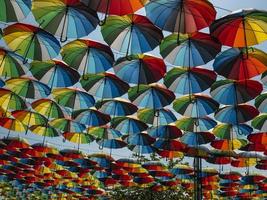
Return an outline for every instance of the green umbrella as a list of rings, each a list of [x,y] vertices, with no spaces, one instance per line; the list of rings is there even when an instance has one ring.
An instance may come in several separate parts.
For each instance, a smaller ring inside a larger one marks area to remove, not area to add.
[[[262,131],[266,131],[267,129],[267,114],[262,114],[256,117],[252,120],[252,123],[251,123],[254,128],[259,130]]]
[[[185,118],[181,118],[176,121],[175,124],[177,127],[185,131],[191,131],[189,132],[198,131],[207,131],[211,129],[215,126],[216,126],[217,122],[212,119],[208,117],[203,117],[199,118],[193,117],[183,117]]]

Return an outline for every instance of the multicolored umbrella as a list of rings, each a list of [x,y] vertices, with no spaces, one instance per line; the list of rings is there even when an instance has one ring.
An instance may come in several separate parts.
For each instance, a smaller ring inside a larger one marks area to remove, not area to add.
[[[55,88],[57,89],[53,89],[52,94],[54,98],[58,103],[60,105],[70,108],[74,110],[85,109],[94,106],[95,102],[94,98],[91,95],[84,91],[78,88]]]
[[[2,108],[7,111],[10,110],[18,110],[25,109],[27,107],[23,99],[15,93],[10,90],[2,88],[0,88],[0,102],[1,108]]]
[[[260,43],[267,40],[267,35],[265,34],[267,31],[267,26],[266,11],[262,11],[254,9],[243,9],[234,12],[214,21],[210,27],[210,31],[213,36],[219,39],[222,44],[232,47],[243,47],[252,46]]]
[[[267,114],[262,114],[258,116],[257,116],[252,120],[251,124],[254,128],[259,130],[262,131],[266,131],[267,129]]]
[[[233,105],[245,103],[253,99],[258,96],[262,92],[263,88],[261,84],[257,81],[251,80],[243,80],[239,81],[229,80],[221,80],[214,83],[211,88],[210,93],[213,98],[220,103],[227,105]]]
[[[79,72],[83,76],[88,73],[94,74],[104,72],[112,68],[114,60],[114,56],[109,46],[103,44],[92,40],[79,39],[68,43],[62,47],[61,52],[60,52],[64,61]]]
[[[112,98],[121,96],[127,92],[129,88],[128,84],[124,82],[115,75],[111,73],[101,73],[99,74],[89,74],[84,76],[80,81],[80,82],[83,88],[90,94],[97,97],[102,98],[100,99],[107,98]]]
[[[185,145],[179,141],[174,139],[164,139],[161,138],[157,139],[155,143],[152,145],[158,149],[162,150],[175,151],[182,151],[185,147]]]
[[[120,78],[128,83],[138,84],[148,84],[156,82],[161,79],[165,75],[166,71],[166,66],[163,60],[159,58],[152,56],[144,54],[139,54],[135,55],[130,55],[126,57],[120,58],[117,60],[113,67],[116,74]]]
[[[221,122],[236,125],[242,123],[244,123],[251,120],[255,117],[259,115],[259,111],[254,107],[250,105],[242,104],[234,106],[225,106],[216,111],[215,115],[215,119]]]
[[[30,77],[22,77],[18,78],[12,78],[6,81],[6,87],[11,90],[15,93],[22,97],[33,99],[38,99],[46,97],[51,93],[50,88],[46,85]]]
[[[85,125],[79,123],[71,119],[65,118],[56,118],[58,119],[54,119],[49,122],[49,125],[63,132],[82,132],[86,129]]]
[[[78,145],[78,151],[79,149],[80,144],[88,144],[94,141],[94,137],[89,134],[85,133],[77,132],[65,132],[62,134],[65,139],[73,143],[77,143]]]
[[[267,85],[267,71],[265,71],[262,75],[261,80],[264,85]]]
[[[247,137],[249,141],[255,144],[262,144],[266,145],[267,143],[267,132],[262,132],[264,133],[257,133],[251,134]]]
[[[80,77],[77,71],[73,69],[61,61],[55,60],[50,60],[46,61],[33,61],[30,65],[30,70],[33,76],[41,82],[47,85],[51,88],[56,87],[68,87],[73,85],[77,83],[78,82]]]
[[[267,112],[267,93],[264,93],[260,95],[255,99],[255,105],[259,110],[259,111],[264,113]]]
[[[97,142],[99,144],[100,148],[104,148],[103,147],[111,149],[119,149],[125,147],[127,144],[123,141],[120,139],[98,139]]]
[[[252,78],[255,76],[259,75],[267,70],[266,66],[267,62],[266,53],[258,49],[251,47],[249,48],[231,48],[219,54],[215,59],[213,66],[214,70],[219,74],[227,78],[237,80],[242,80]]]
[[[19,120],[11,118],[5,117],[3,118],[1,118],[0,122],[0,126],[4,128],[9,130],[8,132],[8,136],[6,137],[9,137],[10,131],[23,132],[25,132],[27,128],[26,127],[26,126],[19,121]]]
[[[214,112],[219,108],[219,104],[214,100],[208,96],[196,94],[197,95],[191,95],[183,96],[179,98],[174,101],[173,106],[174,110],[181,114],[182,115],[190,117],[203,117],[210,114]]]
[[[217,76],[215,72],[200,67],[190,68],[184,69],[186,68],[181,68],[175,67],[168,71],[164,78],[164,84],[172,91],[176,93],[182,94],[186,94],[197,93],[204,91],[210,87],[216,80]]]
[[[153,137],[157,139],[157,138],[170,139],[175,139],[182,136],[182,131],[175,126],[173,125],[160,125],[162,126],[152,127],[147,130],[147,132],[148,134]]]
[[[212,142],[211,141],[211,146],[215,148],[215,149],[224,150],[233,150],[241,148],[241,147],[246,145],[247,144],[247,140],[241,139],[235,139],[231,138],[231,140],[226,139],[220,140],[216,140]]]
[[[146,146],[150,145],[155,142],[155,139],[146,133],[136,133],[138,134],[134,134],[129,136],[125,139],[129,145],[137,145]]]
[[[147,52],[152,50],[159,45],[163,37],[162,31],[158,28],[144,16],[133,14],[132,15],[116,16],[109,16],[106,21],[106,22],[101,28],[102,35],[105,41],[113,49],[121,52],[126,53],[126,57],[132,54],[138,54]]]
[[[93,31],[96,27],[99,21],[98,17],[96,12],[89,8],[84,5],[84,4],[77,0],[67,0],[63,1],[59,0],[33,0],[32,5],[32,12],[36,20],[40,25],[43,28],[49,32],[60,37],[61,42],[65,42],[69,38],[77,38],[81,37],[86,36]]]
[[[193,132],[196,131],[208,131],[216,126],[217,122],[211,118],[204,116],[206,117],[198,117],[200,118],[192,117],[185,117],[178,119],[175,123],[176,126],[181,129],[185,131]]]
[[[39,125],[35,125],[30,127],[31,132],[33,132],[35,134],[42,136],[44,136],[43,143],[45,142],[45,138],[48,137],[56,137],[60,136],[59,132],[54,128],[48,125],[49,126]]]
[[[33,26],[28,24],[17,23],[11,25],[4,29],[4,34],[3,38],[9,47],[24,58],[23,63],[26,63],[28,58],[32,60],[48,60],[57,57],[60,50],[60,44],[54,36],[38,27]]]
[[[216,55],[221,51],[221,45],[208,34],[199,32],[195,32],[197,33],[187,34],[175,33],[170,35],[163,39],[160,45],[160,53],[165,60],[170,63],[177,66],[188,67],[193,67],[205,64],[214,59]]]
[[[208,132],[186,132],[180,139],[180,141],[185,144],[191,146],[197,146],[202,144],[206,144],[213,141],[215,138],[215,137],[212,133]]]
[[[8,0],[3,0],[2,2],[1,0],[0,6],[1,8],[0,21],[5,22],[16,22],[20,20],[22,20],[27,17],[27,16],[31,11],[31,1],[29,0],[16,0],[12,1]]]
[[[147,108],[160,109],[172,103],[176,96],[163,85],[156,83],[152,83],[154,84],[136,86],[129,89],[128,94],[129,100],[131,100],[134,104],[138,106]]]
[[[216,11],[211,3],[206,0],[202,1],[194,0],[174,0],[170,1],[166,0],[153,0],[145,5],[146,12],[149,19],[156,25],[162,29],[170,32],[191,33],[209,26],[215,19],[216,15]]]

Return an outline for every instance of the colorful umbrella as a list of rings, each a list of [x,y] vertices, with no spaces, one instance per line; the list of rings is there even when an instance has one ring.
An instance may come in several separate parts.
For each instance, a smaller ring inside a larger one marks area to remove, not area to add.
[[[126,138],[128,144],[131,145],[140,145],[145,146],[150,145],[155,142],[155,139],[147,134],[148,133],[139,133],[131,135]]]
[[[267,112],[267,93],[264,93],[260,95],[255,99],[255,105],[259,110],[259,111],[264,113]]]
[[[166,0],[151,0],[145,7],[148,18],[156,25],[162,29],[171,32],[188,33],[192,33],[209,26],[215,19],[216,15],[216,11],[211,3],[206,0],[202,1],[194,0],[174,0],[170,1]]]
[[[81,82],[82,87],[90,94],[97,97],[102,98],[100,99],[107,98],[112,98],[121,96],[127,92],[129,88],[128,84],[124,82],[115,75],[110,73],[101,73],[99,74],[89,74],[82,78],[80,82]]]
[[[31,63],[30,70],[33,76],[41,82],[47,85],[51,88],[56,87],[66,87],[71,86],[78,82],[80,77],[77,71],[74,70],[63,62],[56,60],[49,60],[47,61],[34,61]]]
[[[266,11],[262,11],[254,9],[245,9],[239,10],[234,12],[219,19],[214,21],[210,27],[210,31],[213,36],[219,39],[222,44],[233,47],[243,47],[252,46],[261,43],[267,39],[267,35],[265,34],[267,31],[267,24]]]
[[[63,118],[57,118],[55,119],[54,119],[49,122],[50,126],[51,126],[63,132],[81,132],[85,130],[86,129],[85,125],[79,123],[71,119]]]
[[[174,139],[164,139],[161,138],[157,139],[155,143],[152,145],[158,149],[162,150],[175,151],[182,151],[185,147],[185,145],[179,141]]]
[[[16,110],[25,109],[27,107],[23,99],[15,93],[10,90],[2,88],[0,88],[0,102],[1,108],[2,108],[7,111],[6,112],[10,109],[12,110]]]
[[[100,148],[104,148],[103,147],[111,149],[119,149],[125,147],[127,144],[123,141],[120,139],[98,139],[97,142],[99,144]]]
[[[262,131],[266,131],[267,129],[267,114],[262,114],[258,116],[257,116],[253,119],[251,123],[254,128],[259,130]]]
[[[186,68],[188,69],[175,67],[176,68],[173,68],[169,71],[168,72],[164,78],[164,84],[172,91],[176,93],[183,94],[199,93],[209,88],[216,80],[217,76],[215,72],[202,68],[197,67],[193,68]]]
[[[26,126],[19,121],[20,120],[5,117],[3,118],[1,118],[0,122],[0,126],[9,130],[7,138],[8,136],[9,138],[10,131],[23,132],[25,132],[27,128],[26,127]]]
[[[92,142],[93,142],[94,138],[94,137],[88,134],[79,132],[65,132],[62,134],[65,139],[73,143],[77,143],[78,145],[78,151],[79,149],[79,145],[82,144],[88,144]]]
[[[135,55],[131,55],[127,57],[119,58],[114,65],[114,70],[117,76],[128,83],[138,84],[149,84],[155,82],[156,82],[161,79],[165,75],[166,71],[166,66],[163,60],[159,58],[152,56],[144,54],[139,54]]]
[[[153,127],[147,130],[147,133],[151,136],[155,138],[171,139],[175,139],[182,136],[182,134],[181,130],[176,127],[177,126],[171,125],[160,125],[162,126]]]
[[[189,95],[181,97],[175,100],[173,104],[173,108],[179,113],[182,115],[190,117],[202,117],[210,114],[214,112],[218,109],[219,105],[216,101],[212,99],[208,96],[204,95],[198,95],[200,94],[196,95]]]
[[[144,16],[132,14],[133,15],[115,16],[109,16],[107,19],[105,24],[101,27],[101,31],[104,39],[110,47],[116,50],[121,52],[126,53],[126,58],[128,55],[135,54],[144,53],[152,50],[159,45],[163,37],[161,30],[159,29],[151,22]]]
[[[60,53],[61,53],[63,60],[78,71],[83,75],[81,76],[83,76],[88,73],[94,74],[104,72],[108,70],[112,67],[114,60],[114,56],[110,48],[110,47],[98,42],[91,40],[79,39],[68,43],[64,46],[62,48]]]
[[[211,146],[215,148],[215,149],[224,150],[232,150],[241,148],[241,147],[246,145],[247,143],[247,141],[243,139],[235,139],[231,138],[231,140],[223,139],[225,140],[216,140],[211,142]]]
[[[136,105],[142,107],[157,109],[160,109],[170,104],[174,100],[175,96],[172,92],[165,88],[165,86],[157,83],[152,83],[154,84],[136,86],[129,89],[128,93],[129,99],[130,100]]]
[[[15,51],[24,58],[23,62],[26,63],[28,58],[34,60],[48,60],[56,57],[60,50],[60,44],[53,35],[45,31],[38,27],[33,26],[28,24],[17,23],[11,25],[4,29],[4,35],[3,37],[5,41],[10,48]]]
[[[32,78],[28,77],[22,77],[18,78],[13,78],[6,81],[6,87],[14,92],[20,96],[27,98],[33,99],[37,99],[47,97],[50,93],[51,92],[49,87],[46,85]]]
[[[197,146],[202,144],[206,144],[214,140],[215,138],[215,137],[212,133],[208,132],[186,132],[180,139],[180,141],[185,144],[191,146]]]
[[[231,106],[225,106],[216,111],[215,115],[215,119],[221,122],[235,125],[246,122],[251,120],[255,117],[259,115],[259,111],[254,107],[249,105],[243,104],[239,104],[241,105]]]
[[[76,122],[89,126],[99,126],[107,124],[110,120],[110,116],[100,112],[95,109],[90,108],[88,109],[83,109],[75,111],[72,114],[73,117]]]
[[[213,98],[220,103],[227,105],[233,105],[245,103],[253,99],[259,95],[262,92],[263,88],[261,84],[257,81],[251,80],[243,80],[239,81],[229,80],[221,80],[216,82],[212,85],[210,93]]]
[[[42,136],[44,136],[43,143],[45,142],[45,138],[48,137],[56,137],[60,136],[59,132],[54,128],[48,125],[49,126],[39,125],[35,125],[30,127],[31,132],[33,132],[35,134]]]
[[[265,71],[262,75],[261,80],[264,85],[267,85],[267,72]]]
[[[175,116],[172,112],[171,110],[165,108],[154,110],[155,109],[145,108],[143,109],[139,109],[137,113],[137,117],[142,121],[146,123],[151,124],[154,126],[162,125],[166,125],[173,122],[177,120]]]
[[[102,101],[98,101],[95,106],[100,111],[106,114],[113,116],[122,116],[134,114],[138,109],[137,106],[136,106],[128,101],[128,100],[120,98],[116,98],[112,99],[107,99]]]
[[[89,8],[84,5],[84,4],[77,0],[68,0],[64,1],[58,0],[33,0],[32,12],[36,20],[40,25],[43,28],[49,32],[60,37],[61,42],[65,42],[68,38],[77,38],[81,37],[86,36],[93,31],[96,27],[99,21],[98,17],[96,12]]]
[[[191,131],[189,132],[198,131],[208,131],[216,126],[217,122],[212,119],[208,117],[195,118],[191,117],[185,117],[178,119],[175,123],[176,126],[181,129],[185,131]]]
[[[221,51],[221,45],[208,34],[199,32],[189,34],[181,34],[175,33],[170,35],[163,39],[162,43],[160,45],[160,53],[165,60],[170,63],[177,66],[188,67],[193,67],[206,64],[208,62],[214,59],[216,55]]]
[[[109,127],[91,127],[88,129],[88,133],[93,136],[97,139],[107,139],[105,140],[117,139],[121,137],[122,135],[122,133],[117,130],[114,129]]]
[[[23,19],[27,17],[31,10],[31,1],[29,0],[16,0],[12,1],[8,0],[2,0],[0,4],[1,12],[0,17],[0,21],[5,22],[15,22]]]
[[[66,107],[76,110],[81,109],[85,109],[94,106],[95,102],[94,98],[86,92],[77,88],[55,88],[57,89],[53,89],[52,94],[54,98],[58,103],[59,104]]]
[[[248,79],[253,77],[259,75],[267,70],[266,66],[267,62],[266,53],[258,49],[250,47],[249,49],[243,48],[231,48],[219,54],[215,59],[213,66],[214,70],[219,74],[225,77],[230,79],[239,80]]]
[[[251,134],[248,136],[248,140],[251,142],[255,143],[256,144],[262,144],[266,145],[267,143],[267,132],[263,132],[265,133],[257,133]]]

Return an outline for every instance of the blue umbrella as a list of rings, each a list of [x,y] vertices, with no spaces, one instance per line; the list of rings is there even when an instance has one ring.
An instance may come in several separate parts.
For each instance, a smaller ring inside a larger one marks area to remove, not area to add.
[[[162,126],[153,127],[147,130],[148,134],[153,137],[156,138],[171,139],[175,139],[181,136],[182,136],[182,132],[176,126],[172,125],[160,125]]]
[[[215,139],[215,136],[212,134],[208,132],[186,132],[180,139],[180,141],[185,144],[191,146],[196,146],[209,143]]]

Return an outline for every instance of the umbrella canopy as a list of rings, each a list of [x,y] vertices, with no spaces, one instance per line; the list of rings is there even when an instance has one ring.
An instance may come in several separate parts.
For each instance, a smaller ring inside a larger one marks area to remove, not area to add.
[[[262,132],[264,133],[257,133],[251,134],[248,136],[248,140],[251,142],[255,143],[256,144],[262,144],[266,145],[267,143],[267,132]]]
[[[90,94],[97,97],[102,98],[100,99],[107,98],[112,98],[121,96],[127,92],[129,88],[128,84],[124,82],[115,75],[111,73],[102,73],[98,74],[89,74],[82,78],[80,82],[83,88]]]
[[[88,144],[94,141],[94,137],[88,134],[79,132],[65,132],[62,134],[65,139],[73,143],[84,144]]]
[[[162,126],[153,127],[148,129],[147,131],[149,135],[155,138],[170,139],[175,139],[182,136],[182,131],[175,126],[173,125],[160,125]]]
[[[208,131],[216,126],[217,122],[212,119],[208,117],[195,118],[191,117],[185,117],[178,119],[175,123],[176,126],[181,129],[185,131],[191,131],[189,132],[200,131]]]
[[[210,27],[210,31],[213,36],[219,39],[222,44],[233,47],[243,47],[252,46],[260,43],[266,40],[267,36],[264,32],[267,32],[267,24],[266,11],[262,11],[254,9],[239,10],[232,13],[214,21]]]
[[[254,128],[262,131],[266,131],[267,129],[267,114],[262,114],[258,116],[257,116],[253,119],[251,123]]]
[[[232,150],[241,148],[241,147],[246,145],[247,143],[247,141],[243,139],[233,139],[229,140],[225,139],[223,140],[216,140],[212,142],[211,141],[211,146],[215,148],[215,149],[224,150]]]
[[[97,141],[97,142],[100,146],[101,148],[106,147],[104,148],[115,149],[119,149],[125,147],[127,144],[123,141],[120,139],[100,139],[98,140]]]
[[[168,36],[164,38],[160,45],[160,53],[165,60],[170,63],[177,66],[188,67],[193,67],[205,64],[214,59],[216,55],[221,51],[221,45],[208,34],[199,32],[195,32],[197,33],[187,34],[175,33]]]
[[[31,64],[30,70],[33,76],[41,82],[47,85],[51,88],[56,87],[66,87],[71,86],[78,82],[80,77],[77,71],[68,66],[64,63],[60,61],[56,60],[50,60],[46,61],[33,61]]]
[[[91,95],[84,91],[77,88],[55,88],[57,89],[53,89],[52,94],[54,98],[58,103],[59,105],[67,107],[74,110],[83,109],[85,109],[94,106],[95,102],[94,98]]]
[[[218,55],[215,59],[213,66],[214,70],[219,74],[225,77],[230,79],[239,80],[248,79],[261,74],[262,73],[266,71],[267,57],[266,53],[258,49],[251,47],[249,49],[243,48],[231,48],[224,51]]]
[[[162,31],[158,28],[144,16],[133,14],[132,15],[116,16],[109,16],[106,21],[106,22],[101,28],[102,35],[105,41],[113,49],[121,52],[126,53],[126,56],[133,54],[145,53],[152,50],[159,45],[163,37]]]
[[[186,132],[180,139],[180,141],[185,144],[191,146],[197,146],[202,144],[206,144],[214,140],[215,138],[215,137],[212,133],[208,132]]]
[[[6,87],[11,90],[15,93],[22,97],[33,99],[38,99],[46,97],[50,94],[51,91],[49,87],[43,83],[40,82],[32,78],[28,77],[20,77],[18,78],[12,78],[6,81]]]
[[[172,92],[168,90],[165,86],[157,83],[153,84],[136,86],[131,88],[128,92],[128,96],[131,101],[136,105],[142,107],[157,109],[163,108],[165,106],[169,105],[174,100],[175,96]]]
[[[35,125],[30,127],[31,132],[32,132],[37,135],[44,136],[44,141],[46,137],[56,137],[60,136],[59,132],[54,128],[48,125],[49,126],[39,125]]]
[[[54,36],[38,27],[33,26],[28,24],[17,23],[11,25],[4,29],[4,35],[3,37],[5,41],[10,48],[15,51],[24,58],[23,62],[26,63],[28,58],[32,60],[48,60],[56,57],[60,50],[60,44]]]
[[[166,71],[166,66],[163,60],[159,58],[152,56],[144,54],[139,54],[135,55],[131,55],[127,57],[119,58],[114,65],[114,70],[117,76],[128,83],[139,84],[149,84],[155,82],[156,82],[161,79],[165,75]]]
[[[17,111],[13,111],[12,114],[13,117],[29,127],[29,126],[38,125],[43,125],[47,123],[47,119],[42,115],[36,112],[25,110],[15,110]]]
[[[157,139],[155,143],[152,145],[158,149],[162,150],[175,151],[182,151],[185,147],[185,145],[179,141],[174,139],[163,139],[159,138],[161,139]]]
[[[2,108],[7,111],[8,110],[18,110],[25,109],[27,107],[23,99],[18,95],[10,90],[2,88],[0,88],[0,102],[1,108]]]
[[[180,68],[176,67],[169,70],[164,78],[164,84],[172,91],[176,93],[182,94],[186,94],[197,93],[204,91],[210,87],[216,80],[217,76],[215,72],[203,68],[197,67],[184,69],[186,68]]]
[[[32,4],[32,12],[36,20],[40,25],[43,28],[49,32],[60,37],[61,42],[65,42],[69,38],[77,38],[81,37],[86,36],[93,31],[96,27],[99,21],[98,17],[96,12],[86,6],[78,0],[67,0],[63,1],[59,0],[33,0]]]
[[[155,139],[147,134],[148,133],[139,133],[131,135],[126,138],[128,144],[131,145],[137,145],[146,146],[150,145],[155,142]]]
[[[93,136],[97,139],[104,139],[108,140],[117,139],[121,137],[122,135],[123,134],[119,131],[109,127],[91,127],[88,129],[88,133]]]
[[[27,17],[27,16],[31,11],[31,1],[29,0],[16,0],[12,1],[6,0],[2,0],[0,6],[1,8],[0,21],[5,22],[16,22],[22,20]]]
[[[0,122],[0,126],[9,130],[9,131],[24,132],[25,132],[27,128],[26,127],[25,125],[18,120],[16,119],[5,117],[3,118],[1,118]]]
[[[255,105],[259,110],[259,111],[264,113],[267,112],[267,93],[264,93],[260,95],[255,99]]]
[[[61,52],[60,52],[62,57],[64,61],[79,72],[83,76],[88,73],[94,74],[104,72],[108,70],[112,67],[114,60],[114,56],[109,46],[103,44],[92,40],[79,39],[68,43],[62,47]]]
[[[213,6],[210,2],[206,0],[202,1],[194,0],[174,0],[170,1],[166,0],[152,0],[147,4],[145,6],[146,12],[149,19],[156,25],[162,29],[170,32],[191,33],[209,26],[215,19],[216,15],[216,11]]]
[[[86,129],[85,125],[79,123],[71,119],[63,118],[57,118],[55,119],[54,119],[49,122],[50,126],[51,126],[63,132],[81,132],[85,130]]]

